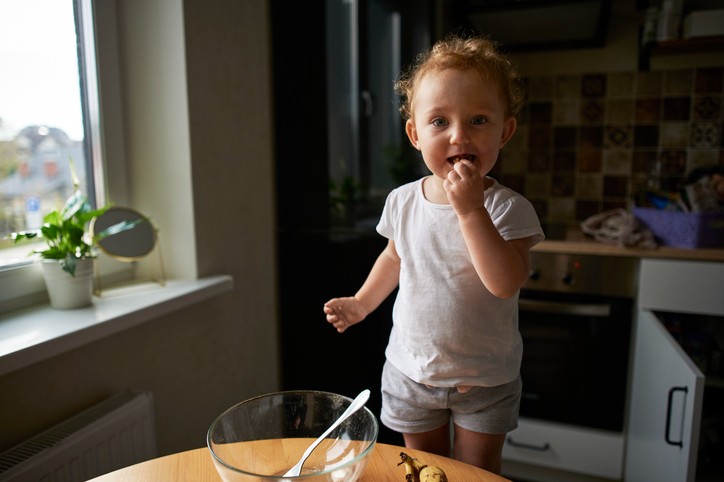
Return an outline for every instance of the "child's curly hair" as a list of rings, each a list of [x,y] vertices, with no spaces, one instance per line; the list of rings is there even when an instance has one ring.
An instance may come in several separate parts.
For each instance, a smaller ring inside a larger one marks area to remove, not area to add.
[[[417,86],[423,76],[430,72],[437,72],[448,69],[465,70],[474,70],[484,77],[494,80],[499,86],[509,116],[516,116],[522,108],[524,101],[524,95],[519,74],[511,61],[498,51],[497,44],[487,38],[477,37],[465,38],[453,35],[437,43],[429,50],[419,54],[414,64],[404,70],[400,77],[395,83],[395,90],[403,98],[399,109],[403,119],[408,120],[413,116],[411,108]]]

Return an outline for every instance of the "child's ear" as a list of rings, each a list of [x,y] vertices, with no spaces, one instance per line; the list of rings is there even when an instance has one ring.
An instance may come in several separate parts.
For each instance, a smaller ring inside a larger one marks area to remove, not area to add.
[[[418,143],[418,137],[416,129],[414,123],[411,119],[407,119],[405,126],[406,134],[412,145],[414,147],[418,150],[420,150]]]
[[[504,128],[501,137],[501,141],[500,148],[502,149],[509,140],[511,139],[517,128],[517,121],[515,117],[511,116],[505,122]]]

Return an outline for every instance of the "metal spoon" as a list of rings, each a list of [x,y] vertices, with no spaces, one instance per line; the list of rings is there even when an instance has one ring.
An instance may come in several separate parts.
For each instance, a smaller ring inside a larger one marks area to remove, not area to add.
[[[370,390],[365,389],[354,399],[348,407],[336,421],[320,436],[306,449],[301,458],[292,468],[283,475],[283,477],[294,477],[299,476],[303,465],[306,460],[312,452],[333,430],[354,413],[364,406],[370,395]]]

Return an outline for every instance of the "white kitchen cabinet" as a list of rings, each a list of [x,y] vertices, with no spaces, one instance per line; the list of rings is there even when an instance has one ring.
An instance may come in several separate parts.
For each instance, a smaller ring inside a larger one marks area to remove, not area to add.
[[[637,318],[634,363],[630,398],[625,473],[625,481],[630,482],[675,482],[694,482],[703,396],[704,376],[658,319],[649,310],[639,310]]]
[[[509,433],[503,450],[504,466],[508,461],[517,462],[569,472],[577,474],[577,480],[582,480],[586,475],[607,480],[620,480],[622,473],[624,450],[624,435],[620,433],[548,422],[521,417],[518,428]],[[506,475],[513,476],[518,475],[511,471]]]
[[[697,457],[705,386],[705,375],[665,326],[662,319],[675,315],[702,315],[714,317],[724,323],[724,263],[647,259],[641,261],[637,316],[635,322],[634,356],[629,401],[625,477],[626,482],[652,481],[691,482],[696,480]]]
[[[644,309],[684,313],[724,315],[724,263],[708,262],[653,259],[642,259],[640,267],[638,305]]]

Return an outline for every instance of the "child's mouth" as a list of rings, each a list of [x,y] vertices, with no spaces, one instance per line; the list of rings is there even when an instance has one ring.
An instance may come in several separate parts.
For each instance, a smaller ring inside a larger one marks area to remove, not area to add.
[[[447,159],[449,163],[453,164],[453,165],[462,160],[465,159],[471,162],[474,162],[475,158],[475,156],[470,154],[461,154],[463,155],[458,155],[450,157]]]

